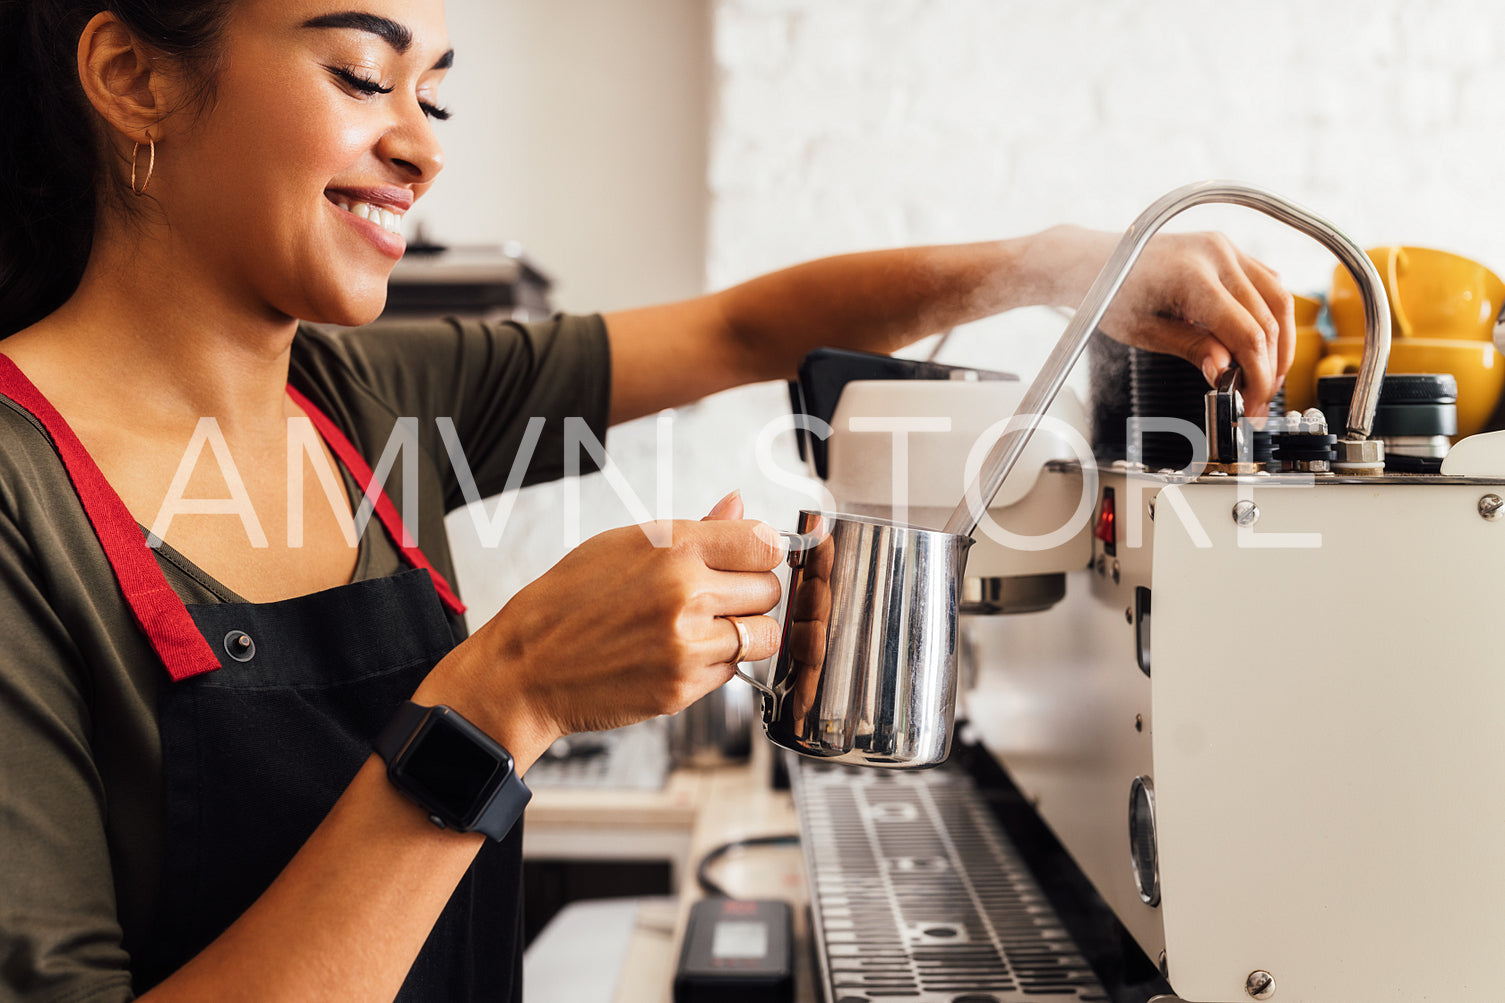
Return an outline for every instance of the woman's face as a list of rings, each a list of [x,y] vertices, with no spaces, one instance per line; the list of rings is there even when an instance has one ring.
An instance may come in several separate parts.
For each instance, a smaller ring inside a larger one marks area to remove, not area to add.
[[[272,315],[355,325],[373,319],[384,305],[388,276],[406,244],[397,231],[412,202],[427,190],[442,166],[442,151],[432,128],[443,115],[436,93],[451,59],[441,0],[242,0],[230,18],[210,100],[201,111],[186,110],[170,121],[157,149],[161,201],[174,239],[217,284]]]

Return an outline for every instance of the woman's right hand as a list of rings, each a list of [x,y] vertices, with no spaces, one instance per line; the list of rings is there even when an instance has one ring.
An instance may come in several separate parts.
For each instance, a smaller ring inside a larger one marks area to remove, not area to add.
[[[765,659],[778,648],[779,626],[767,613],[777,604],[781,592],[773,571],[785,557],[777,534],[760,521],[725,518],[741,508],[732,495],[702,521],[678,521],[610,530],[586,541],[512,599],[503,610],[439,664],[414,696],[420,703],[449,703],[508,748],[522,770],[561,734],[618,727],[682,709],[731,678],[739,637],[728,616],[741,618],[750,638],[743,660]],[[667,538],[668,546],[655,546],[649,535],[655,531]]]

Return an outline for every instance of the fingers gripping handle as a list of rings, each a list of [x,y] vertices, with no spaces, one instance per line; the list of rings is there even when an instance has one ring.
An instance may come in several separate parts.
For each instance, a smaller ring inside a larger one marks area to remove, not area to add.
[[[802,555],[814,547],[822,539],[822,535],[815,533],[803,534],[795,532],[776,530],[789,552],[789,561],[792,568],[798,566]],[[734,674],[748,683],[771,702],[776,703],[778,698],[772,689],[743,670],[740,662],[733,662]]]

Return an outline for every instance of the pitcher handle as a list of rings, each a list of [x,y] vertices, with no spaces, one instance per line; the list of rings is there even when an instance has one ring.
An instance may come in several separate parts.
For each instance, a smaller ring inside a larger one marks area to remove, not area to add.
[[[810,550],[826,538],[828,534],[823,532],[801,533],[793,531],[779,530],[772,530],[783,540],[785,547],[791,554]]]
[[[742,670],[741,663],[737,663],[734,667],[734,674],[751,685],[754,689],[758,691],[771,701],[776,701],[776,697],[773,691],[765,684],[761,682]]]
[[[782,538],[790,554],[800,553],[812,549],[822,538],[821,534],[804,534],[790,531],[774,530]],[[751,685],[756,690],[772,701],[777,702],[777,697],[770,687],[754,678],[742,670],[741,663],[735,663],[734,674]]]

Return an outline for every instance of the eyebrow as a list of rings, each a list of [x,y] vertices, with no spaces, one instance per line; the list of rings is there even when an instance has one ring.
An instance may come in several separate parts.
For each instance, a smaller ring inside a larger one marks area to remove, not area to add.
[[[405,54],[412,46],[412,33],[407,27],[391,19],[379,15],[357,11],[345,11],[317,16],[304,22],[302,27],[306,29],[350,29],[362,31],[375,35],[384,41],[399,54]],[[449,69],[453,64],[454,50],[450,49],[443,54],[431,69]]]

